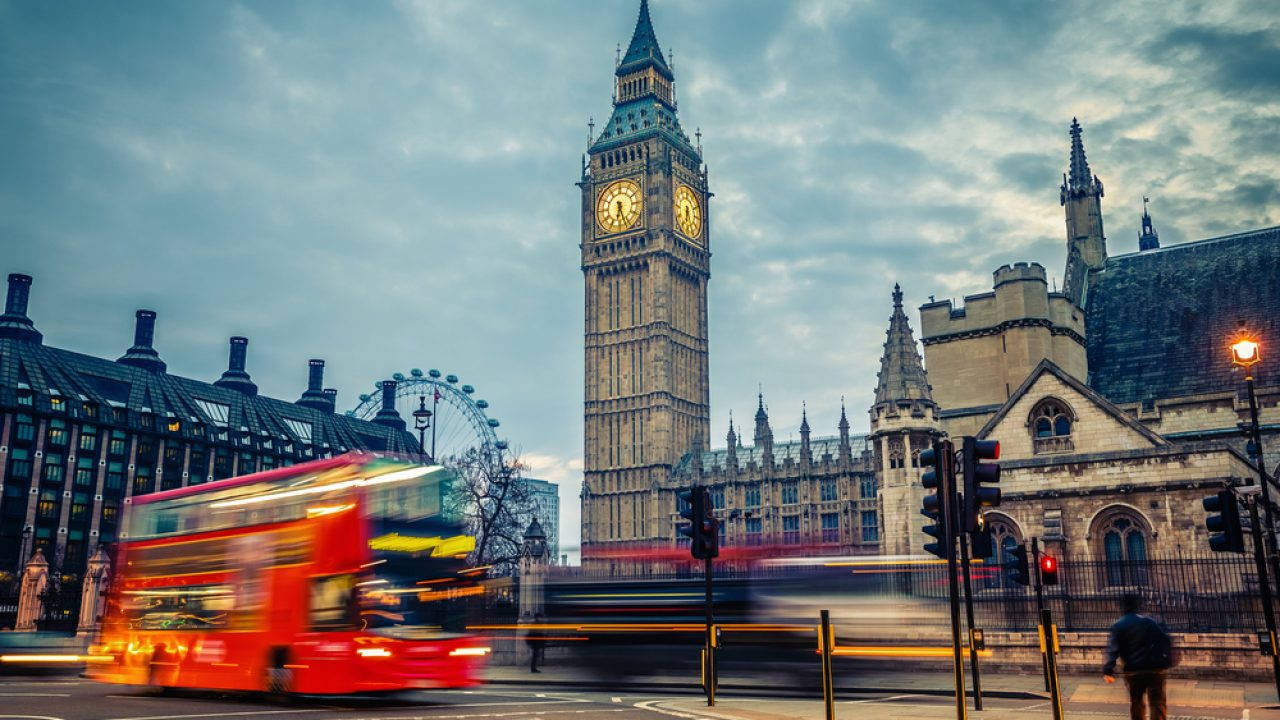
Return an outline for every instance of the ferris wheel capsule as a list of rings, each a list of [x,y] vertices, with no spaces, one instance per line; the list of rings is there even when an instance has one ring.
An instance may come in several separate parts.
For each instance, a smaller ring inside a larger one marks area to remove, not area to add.
[[[452,384],[456,384],[459,380],[458,375],[450,374],[445,377],[446,381]]]
[[[483,399],[478,399],[475,404],[476,406],[482,409],[486,409],[489,407],[489,403]]]
[[[493,418],[489,418],[487,421],[488,427],[495,428],[499,427],[499,421]]]
[[[474,387],[465,383],[461,388],[462,392],[470,394],[474,393]]]
[[[419,378],[423,376],[423,371],[418,368],[413,368],[410,372],[411,376],[415,378]]]
[[[405,376],[401,372],[397,372],[393,374],[392,378],[398,382],[402,382],[405,380]]]
[[[371,395],[367,394],[361,394],[359,397],[361,402],[366,402],[371,399]]]
[[[437,369],[431,369],[428,373],[430,377],[435,378],[441,378],[441,372]]]

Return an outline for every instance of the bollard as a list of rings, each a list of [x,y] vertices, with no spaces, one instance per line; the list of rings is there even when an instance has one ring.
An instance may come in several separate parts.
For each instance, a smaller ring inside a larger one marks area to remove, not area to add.
[[[828,609],[820,610],[819,649],[821,658],[822,680],[826,720],[834,720],[834,695],[832,665],[832,652],[834,648],[834,638],[831,629]]]

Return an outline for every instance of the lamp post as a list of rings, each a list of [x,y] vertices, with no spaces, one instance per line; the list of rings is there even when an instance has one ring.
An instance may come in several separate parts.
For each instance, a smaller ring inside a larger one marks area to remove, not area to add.
[[[1243,334],[1230,346],[1231,352],[1232,364],[1244,369],[1250,412],[1250,457],[1259,476],[1261,495],[1265,519],[1265,543],[1270,562],[1272,579],[1280,580],[1280,557],[1277,553],[1273,504],[1270,495],[1270,480],[1266,471],[1261,439],[1258,408],[1252,367],[1260,361],[1261,345],[1255,338]]]
[[[434,458],[427,451],[425,440],[425,431],[431,427],[431,419],[433,412],[425,407],[425,395],[420,395],[420,401],[419,408],[413,411],[414,425],[419,434],[421,452],[428,457],[428,463],[434,463]]]

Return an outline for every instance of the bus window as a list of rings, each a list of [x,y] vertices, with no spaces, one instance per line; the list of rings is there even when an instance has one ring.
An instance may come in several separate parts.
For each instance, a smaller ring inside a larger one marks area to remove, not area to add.
[[[352,601],[354,585],[354,577],[351,573],[331,576],[312,578],[310,588],[309,623],[312,630],[338,630],[349,629],[353,626],[352,613]]]
[[[127,591],[123,593],[123,612],[130,626],[136,630],[199,630],[225,627],[228,613],[234,608],[234,597],[227,586],[198,586]]]

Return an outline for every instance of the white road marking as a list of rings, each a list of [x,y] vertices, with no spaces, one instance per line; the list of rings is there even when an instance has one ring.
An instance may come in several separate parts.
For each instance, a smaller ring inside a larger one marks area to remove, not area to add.
[[[332,712],[332,708],[319,708],[315,709],[277,710],[253,711],[245,711],[214,713],[210,713],[175,715],[171,714],[150,716],[137,716],[121,718],[113,718],[109,720],[177,720],[189,718],[206,718],[237,717],[261,715],[292,714],[327,712]]]
[[[46,716],[19,715],[0,715],[0,719],[15,720],[64,720],[61,718]]]
[[[37,693],[15,692],[0,692],[0,697],[70,697],[71,693]]]
[[[612,697],[611,700],[614,703],[619,703],[621,702],[621,698],[619,697]]]

